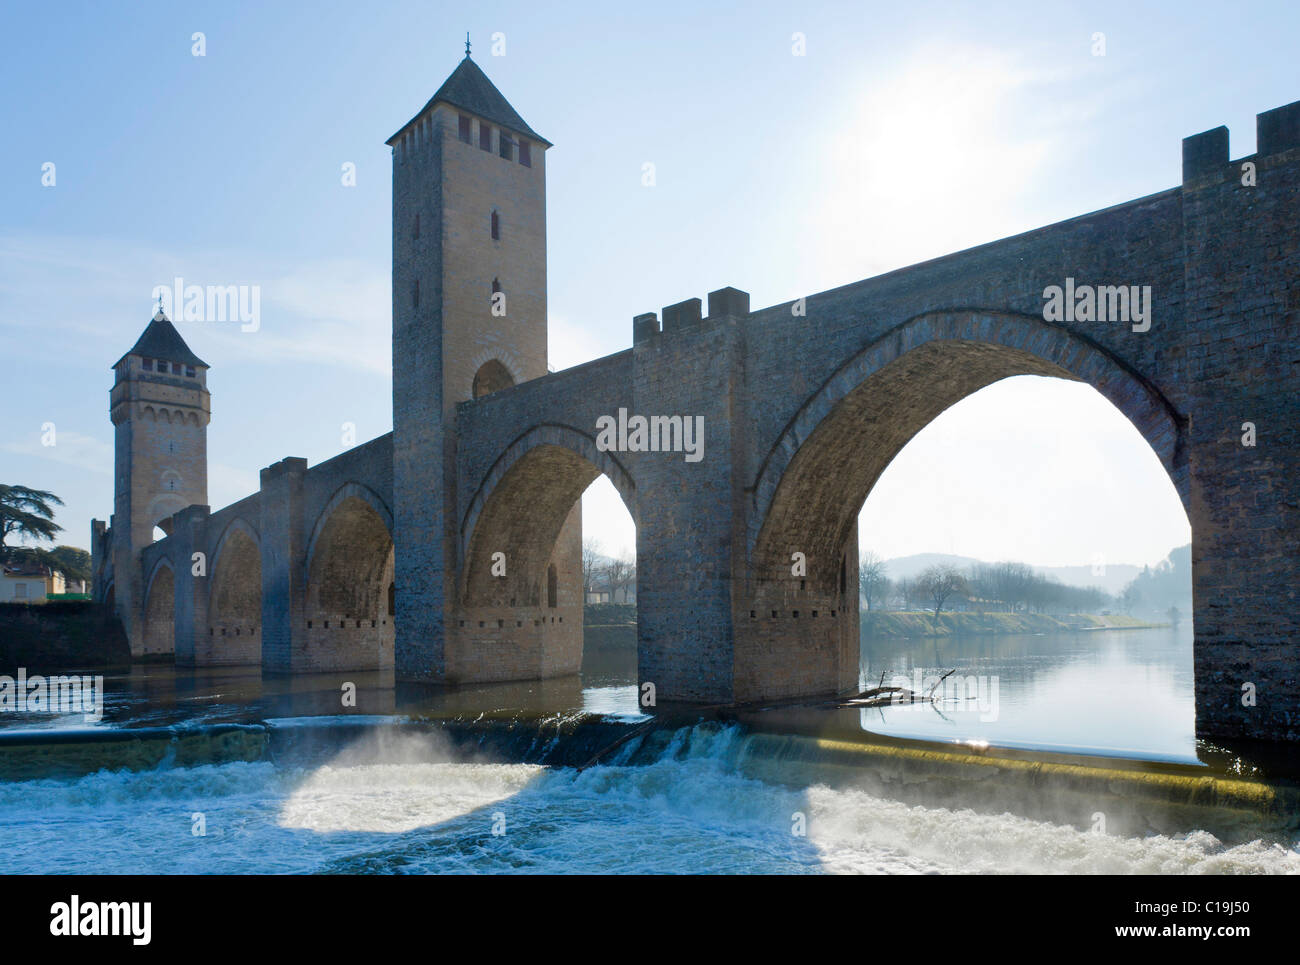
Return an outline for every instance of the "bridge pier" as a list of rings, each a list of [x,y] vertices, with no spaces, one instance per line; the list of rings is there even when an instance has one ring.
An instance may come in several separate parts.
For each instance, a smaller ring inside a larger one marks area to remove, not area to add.
[[[209,507],[205,505],[191,505],[174,516],[171,538],[176,542],[174,553],[175,606],[174,613],[175,641],[175,661],[178,666],[195,666],[199,664],[199,654],[207,652],[206,641],[200,638],[207,635],[210,576],[209,565],[212,561],[206,559],[205,531],[209,515]],[[204,553],[202,574],[194,574],[194,553]]]
[[[736,702],[856,693],[859,677],[858,532],[856,522],[837,559],[806,559],[806,572],[794,557],[800,548],[792,546],[780,575],[756,575],[745,583],[746,592],[737,596],[735,612],[735,698]]]
[[[307,460],[291,456],[261,471],[262,662],[263,670],[274,673],[288,673],[301,668],[307,645],[305,604],[306,590],[306,545],[309,533],[304,511],[303,486]]]

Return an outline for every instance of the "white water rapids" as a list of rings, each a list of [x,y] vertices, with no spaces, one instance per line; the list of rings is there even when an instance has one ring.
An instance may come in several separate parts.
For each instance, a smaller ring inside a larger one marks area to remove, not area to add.
[[[689,873],[693,872],[846,873],[1021,872],[1046,873],[1300,873],[1300,855],[1294,845],[1257,841],[1228,848],[1207,832],[1138,838],[1105,835],[1016,816],[908,805],[855,790],[777,786],[747,778],[734,765],[745,738],[736,728],[680,730],[657,762],[636,767],[613,763],[584,771],[528,765],[427,760],[428,753],[349,754],[326,766],[293,769],[264,762],[98,773],[75,779],[0,783],[0,848],[4,873],[211,873],[394,872]],[[794,834],[802,813],[807,835]]]

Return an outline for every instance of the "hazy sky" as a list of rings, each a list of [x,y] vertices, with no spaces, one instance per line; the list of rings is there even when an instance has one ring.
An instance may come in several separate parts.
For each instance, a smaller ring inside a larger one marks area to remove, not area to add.
[[[479,63],[530,124],[557,145],[547,154],[551,365],[560,368],[630,346],[632,316],[731,284],[749,292],[757,308],[1171,187],[1179,182],[1181,137],[1227,123],[1234,157],[1254,151],[1254,114],[1297,99],[1295,4],[1068,5],[850,4],[649,4],[611,15],[604,4],[271,4],[3,4],[0,64],[5,149],[0,154],[0,321],[4,328],[6,418],[0,439],[0,480],[54,490],[66,499],[64,540],[87,546],[90,517],[112,512],[111,364],[132,345],[152,314],[151,288],[180,276],[192,283],[260,285],[262,330],[243,334],[231,322],[179,325],[193,350],[211,364],[210,503],[217,508],[256,489],[258,469],[290,454],[318,462],[340,451],[345,421],[361,442],[390,430],[390,153],[383,141],[418,110],[459,61],[467,29]],[[1037,563],[1154,562],[1188,537],[1187,519],[1153,453],[1110,404],[1084,386],[1026,377],[997,385],[944,413],[895,460],[866,504],[862,543],[886,556],[935,550]],[[607,483],[590,491],[584,518],[611,551],[635,545],[630,522]],[[40,445],[45,422],[57,425],[57,445]],[[341,166],[356,164],[356,187],[341,185]],[[645,161],[657,167],[655,188],[640,184]],[[205,33],[206,56],[192,56],[193,32]],[[492,56],[492,33],[505,34],[505,56]],[[55,162],[56,185],[42,186],[44,163]],[[806,36],[806,55],[792,55],[794,33]],[[1094,33],[1105,33],[1105,56],[1093,56]]]

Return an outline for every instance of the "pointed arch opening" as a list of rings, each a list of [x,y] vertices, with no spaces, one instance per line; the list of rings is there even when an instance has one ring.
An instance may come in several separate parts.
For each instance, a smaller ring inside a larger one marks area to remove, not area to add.
[[[293,654],[295,666],[318,671],[357,670],[387,670],[393,667],[395,631],[390,607],[394,593],[394,553],[388,511],[374,494],[359,485],[344,486],[325,508],[315,528],[309,549],[306,617],[301,654]]]

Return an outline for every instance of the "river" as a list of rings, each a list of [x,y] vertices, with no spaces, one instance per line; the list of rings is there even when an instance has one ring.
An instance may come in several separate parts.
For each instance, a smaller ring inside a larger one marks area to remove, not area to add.
[[[1207,831],[1126,836],[1018,816],[909,803],[850,787],[757,779],[748,765],[752,736],[736,725],[707,723],[679,728],[652,758],[631,763],[632,744],[589,770],[473,759],[452,753],[437,740],[406,738],[344,748],[332,759],[307,765],[262,760],[0,782],[0,848],[7,873],[471,872],[648,873],[705,872],[846,873],[1020,872],[1065,873],[1300,873],[1300,854],[1291,835],[1226,844]],[[1190,646],[1177,632],[1143,631],[1049,637],[871,643],[864,648],[863,677],[957,668],[961,676],[999,678],[997,718],[955,705],[921,712],[899,706],[860,714],[861,727],[897,736],[996,741],[1193,761]],[[278,682],[250,672],[189,676],[159,667],[117,679],[102,728],[273,718],[279,713],[337,714],[334,680]],[[628,630],[593,635],[583,680],[434,695],[368,681],[359,710],[392,715],[437,705],[567,707],[637,718]],[[74,727],[69,719],[16,719],[5,721],[11,731]]]

